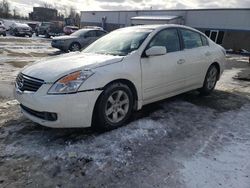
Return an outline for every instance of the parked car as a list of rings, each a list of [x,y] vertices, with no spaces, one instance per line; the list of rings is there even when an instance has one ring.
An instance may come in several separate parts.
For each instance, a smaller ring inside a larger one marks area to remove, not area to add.
[[[148,26],[136,26],[116,30],[97,40],[81,52],[66,55],[52,59],[45,60],[27,67],[17,76],[15,97],[20,103],[23,114],[30,119],[42,125],[50,127],[85,127],[94,126],[95,128],[107,130],[119,127],[128,121],[133,111],[141,109],[144,105],[192,90],[197,89],[204,95],[210,94],[213,90],[223,71],[223,64],[225,60],[225,51],[223,48],[212,41],[202,33],[189,27],[177,25],[150,25]]]
[[[43,22],[38,25],[37,26],[35,30],[36,36],[43,35],[45,35],[46,32],[51,23],[52,22]]]
[[[28,22],[27,25],[31,28],[33,33],[37,32],[36,31],[36,29],[39,25],[39,23],[33,22]]]
[[[26,24],[20,23],[15,23],[11,25],[10,28],[10,33],[15,36],[24,36],[22,37],[27,36],[32,37],[33,33],[32,30],[33,29]]]
[[[43,35],[45,35],[46,38],[50,38],[52,36],[58,36],[63,34],[63,22],[61,21],[54,21],[52,22],[42,22],[40,26],[37,27],[36,32],[36,36]]]
[[[5,26],[1,20],[0,23],[0,37],[1,35],[6,36],[6,30]]]
[[[78,51],[87,46],[93,42],[107,33],[106,31],[99,29],[81,29],[68,36],[62,36],[53,38],[51,44],[52,47],[57,48],[63,51]]]
[[[69,35],[73,33],[78,30],[79,30],[79,27],[75,26],[66,26],[63,28],[64,34]]]

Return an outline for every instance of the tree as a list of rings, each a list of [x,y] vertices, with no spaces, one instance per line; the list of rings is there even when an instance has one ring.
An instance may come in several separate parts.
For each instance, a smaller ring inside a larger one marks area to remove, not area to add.
[[[0,17],[7,18],[9,18],[11,14],[10,13],[10,5],[8,1],[6,0],[2,0],[0,3]]]
[[[53,8],[53,5],[46,2],[44,2],[43,5],[44,8]]]
[[[80,14],[77,12],[76,11],[74,7],[70,7],[69,11],[69,15],[68,18],[72,19],[73,24],[72,22],[71,24],[75,25],[80,26]]]

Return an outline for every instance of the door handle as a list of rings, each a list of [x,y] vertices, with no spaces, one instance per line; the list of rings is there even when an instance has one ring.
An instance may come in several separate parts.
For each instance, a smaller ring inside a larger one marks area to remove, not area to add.
[[[177,64],[181,64],[185,63],[185,60],[183,59],[179,59],[177,62]]]

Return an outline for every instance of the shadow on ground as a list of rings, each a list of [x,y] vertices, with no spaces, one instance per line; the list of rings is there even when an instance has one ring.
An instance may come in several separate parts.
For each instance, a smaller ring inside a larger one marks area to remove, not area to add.
[[[218,113],[226,112],[231,110],[235,110],[241,108],[244,104],[249,103],[249,99],[242,96],[245,94],[239,93],[235,94],[218,90],[215,90],[211,95],[207,96],[200,96],[198,92],[194,91],[183,94],[158,102],[144,106],[140,111],[134,113],[131,119],[130,124],[143,118],[149,118],[156,121],[162,117],[156,115],[150,116],[151,114],[161,109],[164,113],[168,113],[168,109],[164,109],[163,104],[176,104],[175,101],[184,101],[201,107],[213,109]],[[22,137],[26,135],[35,134],[40,137],[40,136],[44,137],[44,145],[52,143],[57,144],[74,143],[79,141],[83,139],[88,139],[88,138],[97,136],[101,133],[94,131],[90,128],[64,128],[56,129],[44,127],[33,122],[29,120],[24,117],[21,118],[16,120],[11,120],[6,123],[3,127],[17,126],[18,124],[22,124],[19,130],[13,129],[15,135],[12,139],[11,133],[8,138],[4,138],[4,142],[11,142],[10,139],[16,140],[18,136]]]

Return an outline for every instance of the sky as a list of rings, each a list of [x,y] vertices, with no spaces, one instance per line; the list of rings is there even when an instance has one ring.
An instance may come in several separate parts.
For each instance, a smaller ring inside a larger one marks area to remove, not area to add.
[[[90,10],[122,10],[145,9],[172,9],[195,8],[250,8],[250,0],[8,0],[11,4],[12,9],[15,8],[19,13],[23,15],[27,14],[32,11],[32,6],[41,6],[45,3],[49,3],[63,12],[65,8],[71,6],[75,7],[77,11]]]

